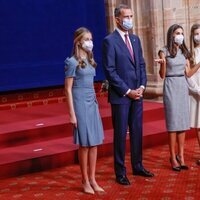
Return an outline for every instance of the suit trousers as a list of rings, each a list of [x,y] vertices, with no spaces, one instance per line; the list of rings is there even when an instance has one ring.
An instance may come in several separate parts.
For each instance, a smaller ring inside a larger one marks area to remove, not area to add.
[[[126,175],[125,158],[126,146],[126,142],[127,130],[129,126],[130,145],[131,159],[132,168],[133,172],[134,170],[138,171],[142,169],[143,168],[142,163],[142,131],[143,109],[143,102],[142,98],[139,100],[131,100],[130,103],[126,104],[111,104],[112,112],[112,120],[114,131],[114,166],[116,177],[118,177]]]

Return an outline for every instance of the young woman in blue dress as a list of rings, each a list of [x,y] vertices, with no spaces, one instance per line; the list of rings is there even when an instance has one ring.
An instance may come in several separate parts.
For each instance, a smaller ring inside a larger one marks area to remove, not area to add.
[[[74,127],[74,143],[79,145],[78,154],[81,172],[82,174],[82,181],[83,189],[85,193],[93,194],[96,192],[103,192],[104,190],[97,183],[95,177],[97,154],[97,145],[102,144],[104,137],[102,124],[95,93],[93,82],[94,80],[96,63],[94,59],[92,51],[93,47],[92,34],[87,28],[81,27],[75,31],[74,36],[73,56],[65,60],[65,92],[67,99],[68,104],[70,121]]]

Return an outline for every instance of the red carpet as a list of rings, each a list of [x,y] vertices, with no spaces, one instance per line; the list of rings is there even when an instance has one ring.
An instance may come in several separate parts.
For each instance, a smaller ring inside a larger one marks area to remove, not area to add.
[[[0,107],[0,114],[1,118],[0,129],[0,178],[7,178],[33,172],[51,169],[77,163],[77,146],[73,144],[72,133],[72,127],[69,122],[69,118],[67,114],[67,107],[63,93],[63,89],[58,88],[55,92],[54,89],[45,91],[33,92],[26,92],[23,94],[14,94],[5,96],[0,95],[1,102],[4,100]],[[144,122],[143,126],[144,130],[143,139],[143,144],[144,148],[148,148],[157,145],[167,144],[167,137],[165,125],[163,106],[161,103],[149,102],[144,102]],[[97,98],[105,132],[105,139],[103,145],[100,146],[98,154],[99,158],[112,155],[113,149],[113,135],[110,106],[107,102],[107,97],[106,93],[101,93],[97,92]],[[194,131],[191,130],[188,138],[194,137]],[[127,151],[129,148],[129,140],[127,136]],[[96,91],[100,91],[99,87],[96,86]],[[37,100],[36,100],[32,97],[37,97]]]
[[[186,161],[190,168],[188,171],[175,172],[170,169],[169,160],[168,145],[163,145],[145,149],[144,152],[144,163],[145,167],[155,173],[155,178],[150,178],[136,177],[131,174],[130,155],[127,153],[126,161],[128,176],[131,182],[131,186],[122,186],[116,183],[113,171],[113,156],[98,159],[97,168],[97,179],[99,183],[105,190],[105,194],[86,195],[82,192],[79,166],[75,164],[69,166],[43,172],[26,175],[13,178],[5,179],[0,182],[0,200],[12,200],[16,199],[23,200],[105,200],[161,200],[196,200],[200,199],[200,167],[195,164],[196,159],[200,157],[200,150],[195,137],[195,139],[186,140],[185,150],[186,154]]]

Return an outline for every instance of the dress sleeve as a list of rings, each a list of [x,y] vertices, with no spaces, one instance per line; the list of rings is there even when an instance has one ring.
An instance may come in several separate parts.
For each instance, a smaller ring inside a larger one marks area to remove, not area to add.
[[[75,77],[76,75],[76,68],[75,64],[72,60],[71,58],[67,58],[65,61],[65,78],[70,77]]]
[[[192,93],[197,94],[200,96],[200,87],[198,86],[193,78],[194,77],[189,77],[191,78],[187,78],[187,81],[189,89]]]

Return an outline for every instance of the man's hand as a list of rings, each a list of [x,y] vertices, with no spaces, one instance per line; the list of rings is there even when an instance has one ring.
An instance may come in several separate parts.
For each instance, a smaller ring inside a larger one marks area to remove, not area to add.
[[[132,90],[128,93],[128,97],[130,97],[130,98],[135,100],[139,100],[141,96],[140,92],[137,88],[137,90]]]
[[[139,96],[140,94],[140,97],[143,97],[144,88],[140,87],[137,89],[136,90]]]

